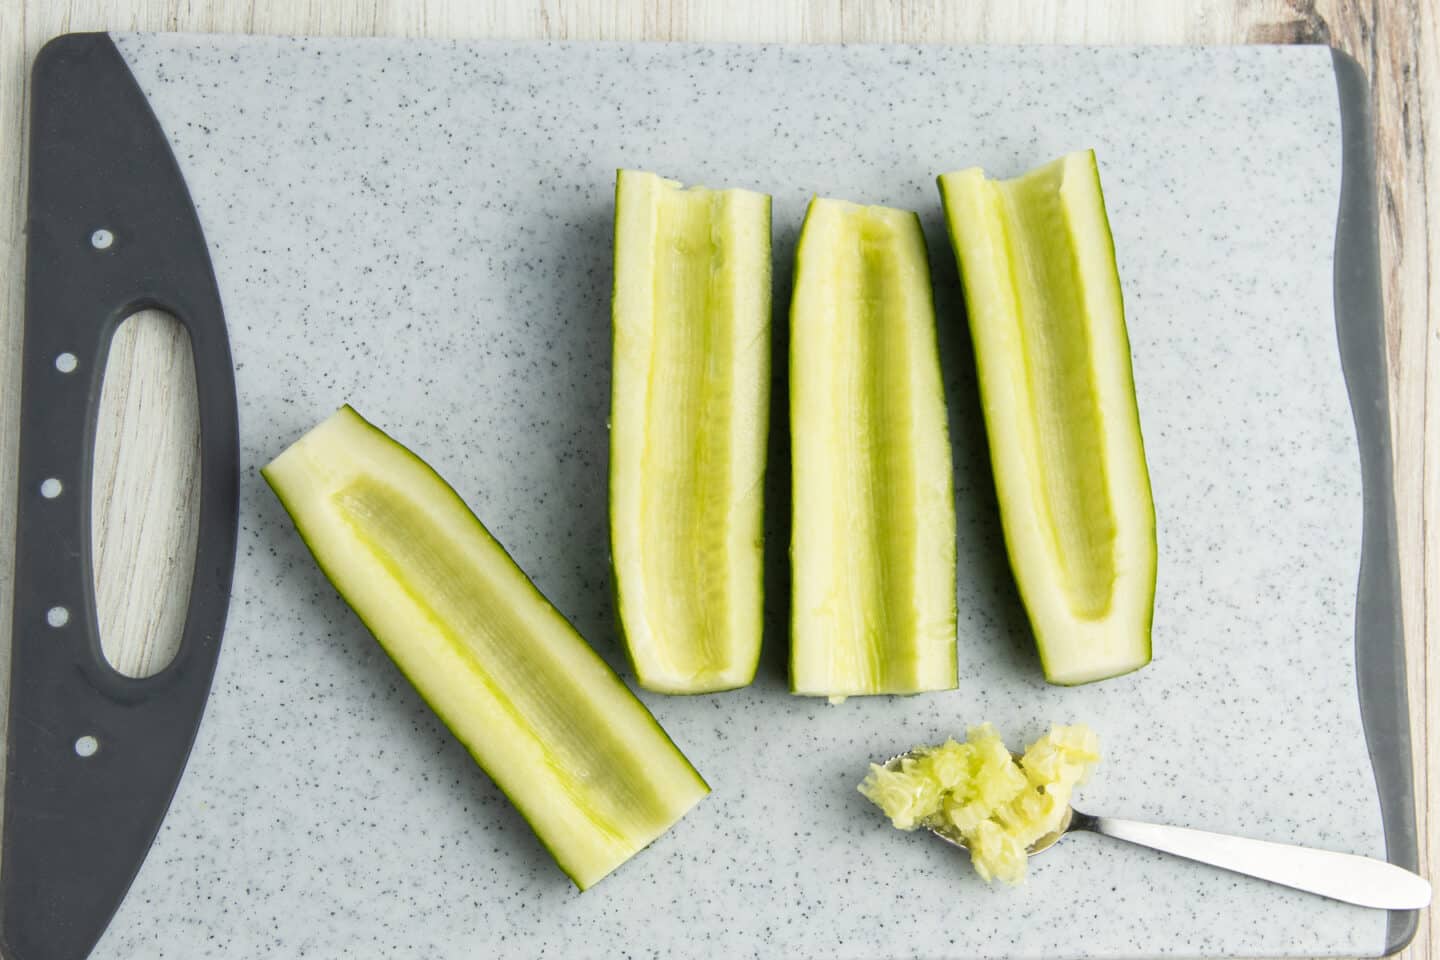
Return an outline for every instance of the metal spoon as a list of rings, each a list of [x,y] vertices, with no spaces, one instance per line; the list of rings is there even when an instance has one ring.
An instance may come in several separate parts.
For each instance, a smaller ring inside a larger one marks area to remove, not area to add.
[[[1431,885],[1425,878],[1394,864],[1368,857],[1160,824],[1086,814],[1069,807],[1058,829],[1038,839],[1027,851],[1031,857],[1051,847],[1066,834],[1075,831],[1092,832],[1351,904],[1382,909],[1424,909],[1432,900]],[[965,849],[965,841],[953,828],[939,827],[930,831],[949,844]],[[885,767],[896,770],[900,761],[915,754],[901,754],[887,761]]]

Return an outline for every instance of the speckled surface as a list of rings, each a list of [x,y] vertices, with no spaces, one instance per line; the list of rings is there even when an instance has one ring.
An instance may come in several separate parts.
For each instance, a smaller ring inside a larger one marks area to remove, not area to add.
[[[853,789],[866,762],[988,718],[1018,741],[1053,719],[1091,722],[1107,745],[1107,764],[1081,795],[1083,808],[1382,855],[1380,820],[1355,697],[1352,614],[1361,529],[1358,459],[1334,338],[1330,266],[1339,184],[1338,110],[1327,49],[1168,50],[659,47],[465,44],[130,36],[117,39],[174,145],[212,249],[236,359],[244,460],[240,550],[229,627],[209,709],[169,819],[96,957],[581,956],[1012,957],[1376,954],[1386,918],[1084,835],[1040,858],[1024,890],[987,889],[945,845],[892,833]],[[604,497],[612,171],[623,164],[697,182],[773,191],[778,305],[787,302],[791,249],[810,191],[920,210],[931,242],[956,449],[960,571],[960,690],[910,699],[858,699],[837,707],[785,693],[783,633],[772,632],[756,686],[733,694],[645,699],[715,789],[677,828],[590,893],[577,895],[502,797],[446,733],[323,580],[256,468],[344,400],[411,445],[457,487],[552,599],[614,664],[622,662],[608,594]],[[1130,677],[1073,691],[1044,685],[1005,569],[934,174],[974,163],[1004,176],[1084,145],[1097,148],[1116,236],[1160,528],[1155,663]]]

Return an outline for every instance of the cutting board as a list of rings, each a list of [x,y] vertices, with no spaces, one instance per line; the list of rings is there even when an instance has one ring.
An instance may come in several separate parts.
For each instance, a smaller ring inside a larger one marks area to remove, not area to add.
[[[1084,834],[1037,858],[1024,888],[988,888],[956,851],[925,836],[896,834],[854,789],[868,762],[990,720],[1018,744],[1058,721],[1085,721],[1100,733],[1106,761],[1080,796],[1083,809],[1350,851],[1410,865],[1416,857],[1398,614],[1367,95],[1354,65],[1323,48],[955,48],[466,43],[125,35],[113,39],[168,141],[198,215],[223,310],[238,414],[238,536],[228,614],[203,721],[159,835],[94,953],[95,957],[506,956],[1066,957],[1379,955],[1409,940],[1416,917],[1350,907]],[[705,697],[640,696],[715,789],[682,823],[592,891],[578,895],[500,794],[414,693],[318,571],[257,469],[344,401],[413,448],[454,485],[555,604],[628,680],[610,598],[605,511],[613,175],[620,166],[774,193],[777,359],[782,360],[793,248],[805,203],[814,193],[919,210],[929,242],[954,447],[959,540],[959,689],[942,694],[827,702],[789,696],[784,672],[788,462],[783,403],[776,403],[769,499],[767,651],[753,687]],[[1137,391],[1157,507],[1160,560],[1152,665],[1131,676],[1072,690],[1045,685],[1003,551],[955,269],[933,177],[970,164],[1010,176],[1064,152],[1093,146],[1099,155],[1127,303]],[[202,412],[223,434],[230,373],[213,330],[179,309],[197,344]],[[46,468],[30,452],[22,463],[17,650],[53,583],[27,575],[28,492]],[[32,320],[27,337],[27,412],[59,346]],[[145,748],[100,728],[100,754],[112,771]],[[144,241],[97,202],[91,212],[119,243]],[[84,615],[43,640],[62,651],[88,626]],[[73,348],[80,371],[103,368],[103,349]],[[87,758],[64,757],[83,791]],[[63,39],[46,69],[69,69]]]

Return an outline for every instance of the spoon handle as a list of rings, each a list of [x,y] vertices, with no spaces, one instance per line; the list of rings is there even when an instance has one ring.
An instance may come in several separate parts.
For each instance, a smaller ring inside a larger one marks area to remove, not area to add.
[[[1431,884],[1421,876],[1393,864],[1368,857],[1227,835],[1187,828],[1114,818],[1076,815],[1073,828],[1093,832],[1345,902],[1368,907],[1388,909],[1423,909],[1431,903]]]

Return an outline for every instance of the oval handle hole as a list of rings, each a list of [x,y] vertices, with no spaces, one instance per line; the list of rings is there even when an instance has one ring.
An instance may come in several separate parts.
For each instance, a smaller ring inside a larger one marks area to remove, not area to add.
[[[195,558],[200,485],[198,408],[193,355],[187,330],[172,315],[158,310],[144,310],[127,317],[113,335],[104,372],[95,437],[91,511],[93,574],[102,651],[113,669],[129,677],[147,677],[159,672],[173,660],[181,640]]]

